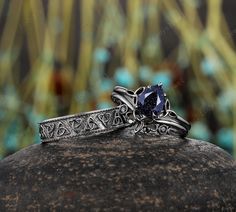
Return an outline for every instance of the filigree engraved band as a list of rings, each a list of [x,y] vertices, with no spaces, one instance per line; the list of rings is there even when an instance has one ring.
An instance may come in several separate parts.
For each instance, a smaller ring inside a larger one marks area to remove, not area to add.
[[[98,135],[103,133],[107,133],[130,125],[129,120],[127,116],[128,108],[126,105],[121,105],[116,107],[108,109],[99,110],[72,115],[55,118],[46,120],[40,123],[39,124],[39,131],[42,142],[48,142],[73,137],[84,137]]]
[[[185,120],[181,117],[177,115],[174,111],[170,109],[170,103],[167,97],[162,88],[162,84],[158,84],[153,86],[141,87],[134,92],[125,88],[120,86],[116,86],[113,91],[112,96],[112,100],[119,105],[120,104],[125,104],[129,109],[126,113],[132,123],[133,121],[133,127],[135,134],[160,135],[171,135],[185,137],[190,129],[191,125]]]

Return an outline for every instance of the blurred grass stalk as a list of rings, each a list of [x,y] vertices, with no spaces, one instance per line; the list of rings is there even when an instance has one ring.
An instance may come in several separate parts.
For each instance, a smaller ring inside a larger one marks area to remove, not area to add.
[[[222,0],[208,0],[208,12],[207,27],[204,29],[199,18],[196,7],[191,0],[182,0],[183,12],[175,0],[125,1],[127,10],[125,15],[118,0],[111,1],[107,0],[98,1],[90,0],[79,0],[80,28],[80,37],[78,58],[74,73],[72,72],[71,58],[73,53],[70,42],[72,31],[76,29],[75,11],[76,1],[48,0],[47,13],[42,0],[12,0],[8,2],[9,8],[0,41],[0,68],[1,72],[0,81],[1,89],[8,86],[14,88],[16,93],[16,101],[20,101],[18,111],[9,111],[0,105],[0,110],[6,110],[7,116],[1,124],[0,136],[2,142],[5,130],[11,123],[13,119],[25,119],[20,112],[25,103],[31,105],[31,109],[36,114],[50,116],[57,116],[55,96],[51,89],[51,78],[54,71],[54,64],[55,60],[59,61],[64,71],[66,66],[71,66],[66,72],[70,77],[73,92],[70,104],[70,113],[92,109],[89,103],[84,101],[77,102],[77,95],[86,91],[94,80],[95,93],[99,94],[99,89],[103,77],[103,73],[95,74],[97,79],[90,79],[94,74],[93,68],[102,68],[95,64],[93,55],[96,48],[108,48],[115,43],[117,47],[114,51],[120,55],[122,65],[128,69],[137,80],[138,76],[139,60],[136,49],[142,49],[145,39],[151,36],[158,36],[161,32],[159,20],[161,13],[165,15],[179,35],[180,40],[186,48],[199,89],[199,96],[206,104],[215,105],[216,96],[213,89],[208,82],[208,78],[200,71],[200,62],[202,53],[206,58],[212,58],[216,60],[222,60],[229,71],[224,70],[215,73],[214,78],[220,87],[230,88],[236,90],[236,55],[232,40],[225,36],[229,32],[221,10]],[[29,53],[29,70],[23,70],[27,75],[22,82],[20,74],[16,74],[19,68],[14,64],[19,64],[20,53],[24,43],[25,36]],[[27,134],[19,138],[31,141],[37,131],[28,130],[33,126],[27,126]],[[231,108],[233,114],[234,132],[236,132],[236,101]],[[3,6],[7,1],[0,0],[0,15],[4,14]],[[236,158],[236,140],[234,136],[234,155]],[[154,57],[153,61],[147,60],[147,63],[155,63],[158,57]],[[1,97],[6,99],[8,94],[1,93]],[[145,62],[145,54],[141,52],[142,57]],[[215,106],[215,113],[219,112]],[[100,18],[96,19],[98,14]],[[148,12],[143,9],[147,8]]]
[[[167,1],[163,1],[163,5],[165,6],[166,12],[169,16],[169,19],[175,29],[179,32],[180,36],[179,36],[188,49],[189,56],[192,61],[193,69],[200,91],[200,95],[208,105],[214,104],[216,98],[213,88],[209,86],[208,79],[200,71],[199,63],[200,65],[199,54],[203,53],[206,58],[214,58],[218,60],[222,59],[230,71],[222,70],[220,73],[216,72],[213,76],[219,87],[227,89],[227,88],[236,89],[236,60],[233,58],[236,58],[235,48],[226,40],[225,36],[230,34],[227,28],[226,22],[223,17],[224,17],[221,10],[222,0],[208,0],[208,17],[206,30],[201,26],[199,18],[196,11],[190,1],[183,0],[184,10],[182,13],[175,0],[169,0]],[[234,105],[232,105],[233,123],[233,131],[236,132],[236,103],[234,100]],[[236,156],[236,135],[234,132],[234,156]],[[224,30],[224,35],[222,33],[222,27]],[[217,108],[214,112],[218,113]]]

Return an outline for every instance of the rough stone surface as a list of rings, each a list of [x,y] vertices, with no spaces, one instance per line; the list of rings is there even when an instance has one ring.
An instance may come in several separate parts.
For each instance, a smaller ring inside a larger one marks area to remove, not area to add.
[[[133,137],[122,131],[92,138],[82,139],[61,140],[57,143],[50,143],[42,145],[33,145],[14,154],[0,161],[0,211],[121,211],[236,211],[236,164],[230,155],[221,149],[209,143],[201,141],[171,137]]]

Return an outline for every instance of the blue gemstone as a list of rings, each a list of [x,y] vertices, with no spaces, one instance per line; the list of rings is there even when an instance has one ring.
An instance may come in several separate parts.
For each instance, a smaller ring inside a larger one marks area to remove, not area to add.
[[[138,95],[138,103],[137,101],[138,110],[140,113],[148,117],[152,117],[152,116],[154,112],[157,116],[163,110],[165,101],[164,92],[162,88],[162,86],[156,85],[155,86],[147,87]]]

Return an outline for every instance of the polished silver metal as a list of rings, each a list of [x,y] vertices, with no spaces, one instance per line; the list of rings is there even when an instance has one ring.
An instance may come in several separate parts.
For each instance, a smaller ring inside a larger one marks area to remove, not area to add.
[[[140,113],[137,109],[138,95],[144,91],[145,87],[140,87],[134,92],[126,88],[120,86],[116,86],[112,93],[112,101],[119,105],[126,104],[129,109],[126,116],[130,119],[129,122],[133,124],[134,131],[136,134],[159,135],[171,135],[185,137],[192,126],[185,120],[181,117],[177,115],[174,111],[170,109],[170,103],[167,97],[164,93],[165,101],[163,110],[157,115],[153,113],[151,118],[144,115]],[[162,86],[160,83],[158,86]]]
[[[56,141],[60,139],[75,137],[84,137],[97,135],[110,132],[118,129],[124,127],[129,126],[130,124],[128,116],[128,107],[124,104],[113,108],[93,111],[72,115],[60,117],[49,119],[39,123],[39,131],[42,142],[47,142]]]
[[[170,104],[165,94],[164,93],[165,101],[163,110],[157,115],[153,113],[151,118],[140,113],[137,109],[138,99],[138,95],[144,91],[145,87],[141,87],[134,92],[125,88],[120,86],[116,86],[111,94],[112,99],[118,106],[108,109],[98,110],[77,114],[49,119],[39,123],[39,131],[42,142],[50,142],[73,137],[77,137],[81,138],[89,136],[93,136],[114,131],[121,128],[128,127],[136,134],[159,135],[172,135],[184,137],[186,136],[190,128],[190,124],[185,120],[179,116],[172,110],[170,108]]]

